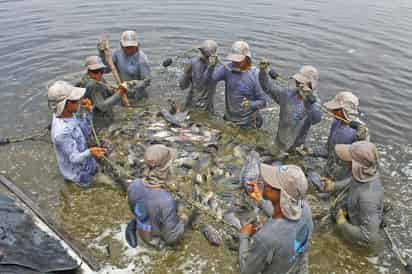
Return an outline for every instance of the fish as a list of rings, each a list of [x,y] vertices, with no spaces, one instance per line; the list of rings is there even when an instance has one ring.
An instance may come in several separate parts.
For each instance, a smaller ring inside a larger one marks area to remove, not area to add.
[[[222,237],[218,231],[211,225],[207,224],[209,225],[206,225],[202,228],[202,232],[206,239],[213,245],[217,246],[221,245],[222,241],[223,241]]]
[[[317,190],[323,192],[324,188],[324,183],[321,178],[321,177],[318,173],[313,171],[310,171],[306,174],[308,182],[312,184]]]
[[[160,112],[161,116],[169,123],[174,126],[183,128],[187,128],[189,125],[187,121],[189,118],[188,111],[182,112],[177,112],[176,114],[172,114],[168,111],[164,109],[163,108]]]
[[[254,151],[251,151],[245,161],[239,176],[239,181],[242,186],[247,187],[247,183],[250,182],[255,181],[255,182],[259,179],[260,175],[260,164],[261,166],[260,158],[258,153]]]

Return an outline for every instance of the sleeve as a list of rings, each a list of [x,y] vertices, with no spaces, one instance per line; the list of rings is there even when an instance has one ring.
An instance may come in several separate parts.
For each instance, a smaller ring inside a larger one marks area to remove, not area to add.
[[[338,226],[345,239],[353,243],[364,246],[371,245],[379,239],[379,232],[380,222],[379,211],[376,202],[365,200],[360,202],[360,217],[361,221],[360,225],[352,225],[348,221]]]
[[[347,178],[340,180],[334,182],[333,192],[336,193],[338,193],[342,191],[351,183],[352,179],[352,177],[347,177]]]
[[[148,59],[146,55],[142,52],[140,54],[140,62],[139,62],[141,74],[141,79],[149,79],[151,76],[151,71]]]
[[[179,85],[182,90],[187,89],[190,85],[192,81],[192,64],[193,63],[189,62],[184,65],[184,71],[183,75],[181,75],[178,81],[179,81]]]
[[[96,83],[97,84],[89,85],[86,88],[86,92],[85,97],[89,99],[93,102],[94,107],[100,110],[101,112],[105,112],[111,109],[111,107],[120,101],[121,97],[118,92],[117,92],[106,99],[104,99],[102,95],[100,95],[106,91],[102,90],[106,88]]]
[[[213,68],[211,67],[210,67],[205,71],[212,70],[213,70],[212,74],[211,78],[212,76],[213,81],[218,82],[224,80],[225,78],[226,69],[225,66],[221,65],[223,66],[217,66]]]
[[[253,238],[253,243],[250,249],[249,246],[248,235],[240,232],[239,237],[240,241],[239,250],[239,259],[240,269],[242,274],[252,274],[259,273],[263,271],[266,265],[266,259],[268,255],[269,251],[256,234]]]
[[[256,74],[255,89],[255,100],[251,102],[251,108],[252,110],[256,110],[264,108],[266,105],[266,101],[265,97],[264,92],[259,82],[260,82],[257,75]]]
[[[315,96],[316,98],[316,102],[312,104],[305,102],[305,103],[307,106],[308,113],[310,114],[311,120],[311,124],[313,125],[318,123],[321,121],[322,113],[320,109],[320,101],[319,97]]]
[[[78,164],[82,163],[88,158],[91,156],[90,151],[88,148],[87,150],[80,152],[77,148],[76,141],[73,139],[70,133],[64,133],[62,134],[57,136],[55,142],[56,146],[56,150],[57,149],[64,153],[63,154],[68,156],[69,161],[74,164]]]
[[[161,227],[161,236],[164,241],[169,245],[173,244],[180,240],[183,235],[184,231],[184,223],[178,218],[176,210],[175,202],[173,206],[162,207],[160,219]]]
[[[259,81],[260,85],[264,92],[270,96],[277,104],[280,104],[280,99],[281,101],[282,94],[286,94],[288,89],[287,88],[282,86],[276,82],[269,79],[268,75],[265,70],[260,70],[259,73]]]
[[[270,201],[262,199],[258,205],[258,206],[263,212],[267,217],[272,217],[274,212],[274,209],[272,203]]]
[[[92,130],[90,125],[92,120],[92,113],[85,111],[84,112],[81,119],[80,120],[77,116],[76,118],[79,125],[83,133],[86,138],[90,138],[91,134],[92,134]]]

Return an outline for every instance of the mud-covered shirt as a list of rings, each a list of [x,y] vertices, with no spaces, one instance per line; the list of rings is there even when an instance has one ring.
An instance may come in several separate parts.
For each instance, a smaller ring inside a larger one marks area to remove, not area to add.
[[[184,223],[177,217],[177,207],[176,202],[170,193],[164,189],[154,188],[145,185],[142,179],[136,179],[128,188],[128,198],[129,204],[135,216],[138,229],[150,234],[153,237],[159,237],[168,244],[173,244],[179,240],[183,234],[184,230]]]
[[[185,65],[186,72],[179,79],[179,85],[181,89],[187,89],[190,85],[190,89],[186,99],[185,107],[200,111],[207,111],[212,114],[214,109],[213,104],[214,96],[216,92],[216,82],[211,78],[212,70],[207,70],[208,66],[205,62],[202,61],[200,57],[194,57],[189,60]]]
[[[264,91],[280,106],[279,123],[275,142],[278,149],[282,151],[288,152],[305,143],[307,135],[311,126],[320,122],[321,118],[321,114],[319,104],[319,99],[317,98],[318,103],[311,104],[298,97],[297,89],[292,89],[282,86],[277,83],[270,80],[266,71],[259,71],[259,81]]]
[[[113,106],[120,101],[121,97],[118,92],[112,93],[109,89],[107,84],[104,80],[100,82],[90,78],[87,74],[82,79],[76,86],[86,88],[86,91],[84,97],[90,99],[93,105],[93,118],[94,126],[98,129],[110,126],[109,125],[113,122],[114,118]]]
[[[371,246],[377,243],[380,239],[379,232],[383,217],[383,211],[384,189],[379,178],[376,179],[370,182],[364,183],[358,182],[352,178],[349,193],[346,200],[347,204],[348,221],[338,226],[338,228],[342,233],[345,239],[355,244],[362,246]]]
[[[248,235],[243,233],[239,235],[240,239],[239,256],[241,273],[244,274],[248,273],[283,274],[287,272],[305,262],[304,257],[307,250],[313,229],[313,225],[311,211],[307,202],[303,202],[303,206],[302,215],[300,219],[296,221],[285,219],[274,219],[270,218],[266,224],[251,238],[252,245],[249,245]]]
[[[51,132],[51,136],[60,172],[66,180],[72,181],[84,187],[89,186],[92,182],[92,178],[97,172],[97,164],[95,158],[91,156],[90,151],[87,145],[87,141],[90,136],[91,132],[89,125],[90,114],[85,112],[83,118],[79,118],[75,116],[71,118],[60,118],[53,116]]]
[[[261,87],[257,76],[259,71],[255,68],[253,68],[244,72],[237,71],[233,69],[231,64],[227,65],[228,69],[223,65],[215,68],[212,78],[216,82],[221,81],[225,81],[225,119],[234,123],[240,126],[253,127],[256,122],[256,117],[258,110],[266,106],[265,96]],[[250,102],[250,108],[245,110],[242,106],[242,102],[246,99]]]

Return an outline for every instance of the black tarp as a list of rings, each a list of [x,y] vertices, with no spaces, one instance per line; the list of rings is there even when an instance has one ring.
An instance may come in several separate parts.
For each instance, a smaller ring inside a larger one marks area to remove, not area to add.
[[[74,273],[79,268],[79,264],[69,255],[60,242],[39,228],[34,222],[31,216],[25,213],[23,209],[17,206],[13,199],[5,195],[0,193],[0,273],[21,274],[54,273]]]

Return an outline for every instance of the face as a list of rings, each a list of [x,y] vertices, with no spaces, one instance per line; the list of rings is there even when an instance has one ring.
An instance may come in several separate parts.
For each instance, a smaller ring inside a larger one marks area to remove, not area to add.
[[[250,63],[249,58],[245,57],[247,58],[245,58],[240,62],[233,62],[233,66],[238,69],[241,70],[245,70],[249,68],[250,67]]]
[[[122,48],[124,52],[127,56],[132,56],[136,54],[139,50],[139,48],[137,47],[133,47],[133,46],[131,47],[124,47]]]
[[[269,184],[264,184],[263,195],[264,198],[268,200],[272,201],[276,203],[279,203],[280,201],[280,190],[275,189],[268,185]]]
[[[339,110],[333,110],[334,115],[338,116],[339,117],[344,118],[344,115],[342,109],[337,109]]]
[[[79,107],[79,102],[80,102],[79,100],[75,101],[68,100],[66,104],[66,108],[65,108],[68,112],[74,114],[72,113],[76,113]]]
[[[98,81],[101,81],[103,77],[104,71],[102,68],[101,70],[97,70],[93,71],[89,70],[88,73],[89,77]]]

